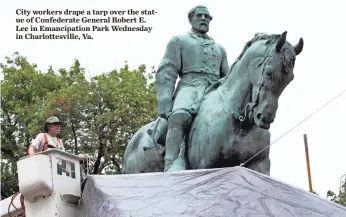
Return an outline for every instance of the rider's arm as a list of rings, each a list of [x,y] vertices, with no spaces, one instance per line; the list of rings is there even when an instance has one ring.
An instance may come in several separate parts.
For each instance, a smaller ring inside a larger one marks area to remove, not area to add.
[[[156,75],[156,88],[157,96],[159,107],[159,112],[160,116],[164,116],[168,114],[171,110],[173,106],[172,100],[175,84],[180,71],[182,66],[181,57],[181,48],[178,42],[178,37],[173,37],[169,42],[166,48],[164,56],[157,70]]]
[[[226,76],[229,72],[230,70],[228,62],[226,50],[221,46],[222,58],[220,69],[220,77],[222,78]]]

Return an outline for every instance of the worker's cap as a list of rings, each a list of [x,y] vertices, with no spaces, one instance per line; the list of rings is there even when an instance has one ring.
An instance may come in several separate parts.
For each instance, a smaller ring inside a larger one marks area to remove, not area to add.
[[[46,121],[47,124],[62,124],[62,123],[57,117],[53,116],[51,117],[49,117]]]

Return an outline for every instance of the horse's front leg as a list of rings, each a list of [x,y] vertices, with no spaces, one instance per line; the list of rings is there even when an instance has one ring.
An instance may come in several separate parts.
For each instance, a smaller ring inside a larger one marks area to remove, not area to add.
[[[270,176],[270,161],[269,156],[262,160],[262,161],[251,164],[249,166],[245,166],[250,169],[258,172],[265,175]]]

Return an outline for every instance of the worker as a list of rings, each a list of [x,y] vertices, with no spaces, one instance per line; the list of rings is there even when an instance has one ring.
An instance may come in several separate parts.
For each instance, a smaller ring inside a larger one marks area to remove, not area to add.
[[[33,141],[28,150],[28,154],[31,156],[35,155],[38,152],[53,148],[56,148],[60,150],[65,151],[65,147],[64,147],[63,143],[57,136],[60,132],[62,122],[57,118],[57,117],[53,116],[47,119],[44,125],[44,131],[43,133],[39,133]]]
[[[64,147],[63,143],[57,136],[60,132],[62,123],[57,117],[53,116],[47,119],[44,125],[44,132],[38,134],[29,147],[28,152],[29,156],[33,156],[38,152],[44,151],[49,149],[56,148],[60,150],[65,151],[65,147]],[[89,156],[82,154],[79,155],[80,160],[84,160]]]
[[[29,147],[28,152],[29,156],[33,156],[38,152],[44,151],[49,149],[56,148],[60,150],[65,151],[65,147],[64,147],[63,143],[57,136],[60,132],[62,123],[57,117],[53,116],[47,119],[44,125],[44,132],[38,134]],[[85,164],[87,159],[89,156],[87,155],[82,154],[78,155],[81,165],[81,181],[83,181],[86,177],[85,168],[87,165]]]

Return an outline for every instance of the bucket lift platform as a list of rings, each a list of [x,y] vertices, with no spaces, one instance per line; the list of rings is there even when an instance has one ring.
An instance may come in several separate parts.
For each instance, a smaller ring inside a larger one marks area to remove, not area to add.
[[[51,149],[37,154],[31,157],[27,156],[21,159],[17,162],[19,186],[20,193],[13,199],[13,205],[11,204],[12,197],[8,198],[5,200],[1,201],[1,217],[10,216],[16,216],[21,212],[16,210],[22,208],[20,201],[21,194],[25,199],[25,217],[45,217],[56,216],[73,217],[77,216],[77,208],[79,200],[81,196],[80,163],[79,157],[56,149]]]

